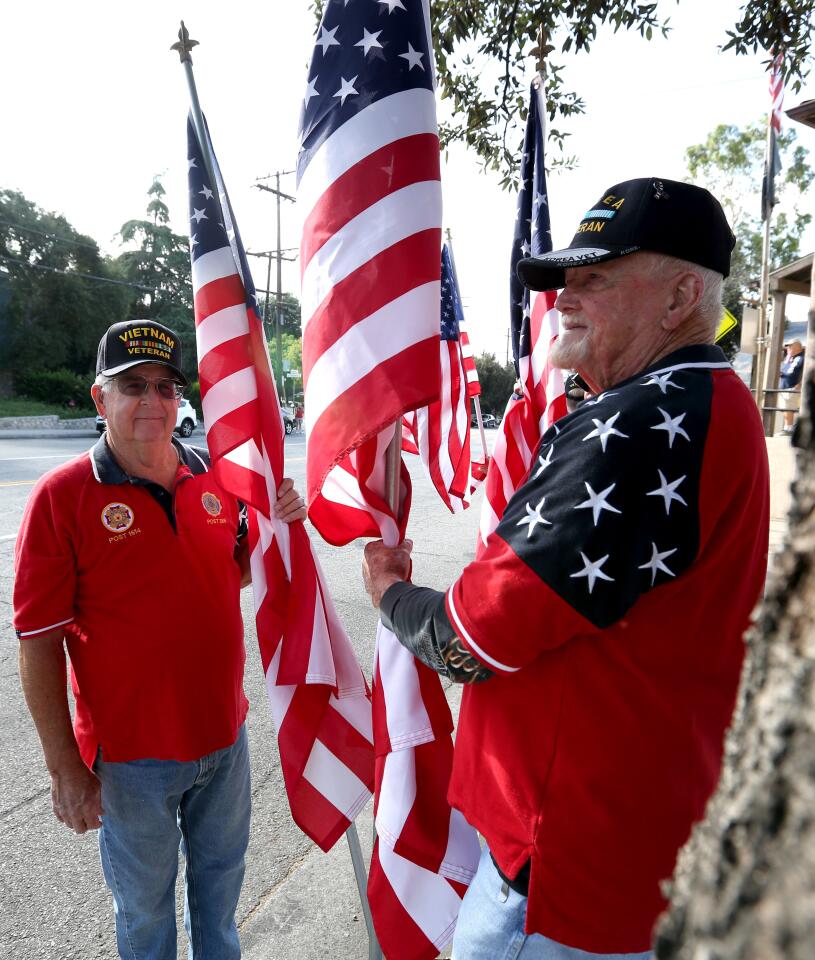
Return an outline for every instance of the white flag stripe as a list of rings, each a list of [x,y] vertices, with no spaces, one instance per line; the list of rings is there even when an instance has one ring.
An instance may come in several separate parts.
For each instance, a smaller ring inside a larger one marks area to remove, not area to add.
[[[385,755],[384,769],[380,784],[375,827],[380,840],[394,847],[409,816],[416,799],[415,755],[413,750],[401,750]]]
[[[306,683],[326,683],[333,687],[336,683],[336,678],[327,623],[323,611],[322,597],[318,589],[315,594],[312,634],[309,655],[308,670],[306,676]]]
[[[339,177],[367,156],[392,142],[409,136],[426,133],[437,135],[434,92],[424,89],[414,89],[397,93],[373,102],[364,110],[344,122],[315,152],[297,186],[298,206],[307,215],[327,188]]]
[[[338,698],[332,694],[329,701],[333,709],[338,713],[369,742],[373,743],[372,714],[369,700],[359,696],[346,696]]]
[[[451,807],[447,850],[439,871],[443,876],[456,881],[469,884],[475,873],[480,856],[480,848],[477,834],[469,825],[460,811]]]
[[[439,281],[433,281],[414,288],[356,324],[329,348],[323,352],[310,371],[308,380],[309,402],[306,412],[306,430],[311,431],[321,415],[347,390],[376,368],[385,360],[395,356],[416,342],[417,330],[416,315],[427,315],[427,337],[439,336],[431,327],[434,321],[433,310],[435,306],[437,328],[439,304]]]
[[[313,747],[303,773],[304,778],[321,794],[350,820],[353,820],[361,808],[360,801],[364,804],[370,796],[370,792],[363,782],[319,740],[315,740]]]
[[[231,275],[238,274],[235,263],[230,247],[224,246],[202,255],[192,262],[191,270],[192,274],[192,284],[195,294],[207,284]]]
[[[247,312],[245,305],[239,304],[222,309],[209,315],[196,326],[196,337],[198,356],[203,360],[207,353],[224,343],[241,336],[248,335],[249,327]]]
[[[253,598],[255,615],[258,612],[268,591],[268,585],[264,563],[264,549],[260,539],[250,554],[250,569],[252,577]]]
[[[458,895],[445,878],[429,871],[400,857],[386,844],[380,844],[378,848],[379,858],[384,872],[401,904],[426,937],[441,951],[450,941],[461,901]]]
[[[257,398],[257,390],[254,367],[248,366],[213,383],[202,399],[202,407],[207,431],[224,416]]]
[[[302,281],[302,327],[304,336],[314,313],[336,284],[349,276],[378,254],[418,232],[438,228],[438,213],[441,203],[441,185],[437,179],[412,184],[387,195],[361,212],[333,234],[314,255],[304,270]],[[438,332],[438,321],[434,329]]]
[[[431,723],[422,699],[418,676],[413,656],[400,644],[395,635],[379,621],[377,628],[377,647],[380,677],[384,699],[387,704],[387,727],[392,750],[398,750],[432,741],[434,737]]]
[[[266,676],[266,687],[269,704],[276,730],[279,731],[281,727],[296,689],[296,685],[277,685],[277,678],[282,650],[282,644],[279,644],[267,669]]]

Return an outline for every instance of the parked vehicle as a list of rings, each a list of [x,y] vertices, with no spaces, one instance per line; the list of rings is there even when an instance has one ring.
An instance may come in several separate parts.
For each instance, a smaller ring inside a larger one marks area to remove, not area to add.
[[[497,428],[501,422],[501,418],[488,413],[482,413],[482,418],[483,426],[487,429]],[[477,417],[474,413],[471,417],[471,427],[476,428],[478,427],[478,421]]]
[[[187,438],[191,435],[197,423],[197,415],[195,409],[187,399],[181,398],[179,405],[174,432],[178,433],[181,437]],[[96,420],[96,429],[98,433],[103,434],[106,428],[105,419],[97,415]]]

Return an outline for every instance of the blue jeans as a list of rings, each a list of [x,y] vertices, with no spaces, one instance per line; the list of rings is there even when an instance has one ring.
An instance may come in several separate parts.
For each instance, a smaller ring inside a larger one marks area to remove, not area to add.
[[[652,952],[601,954],[592,953],[560,944],[540,934],[524,934],[527,898],[507,887],[493,864],[488,848],[484,846],[477,872],[464,898],[456,926],[452,954],[453,960],[652,960]]]
[[[122,960],[176,960],[176,923],[175,892],[179,844],[185,855],[185,923],[190,945],[188,957],[200,960],[235,960],[241,954],[234,916],[244,874],[244,856],[248,843],[251,799],[247,737],[243,726],[234,744],[191,763],[148,759],[126,762],[105,762],[100,753],[94,768],[101,782],[103,814],[99,838],[101,861],[105,879],[113,895],[118,950]]]

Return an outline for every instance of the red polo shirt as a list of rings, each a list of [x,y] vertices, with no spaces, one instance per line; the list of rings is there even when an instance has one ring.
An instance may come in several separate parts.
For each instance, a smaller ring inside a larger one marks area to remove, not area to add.
[[[237,502],[219,486],[208,467],[206,453],[174,442],[180,460],[173,494],[124,473],[112,457],[103,436],[91,451],[45,474],[36,485],[27,505],[15,548],[14,625],[21,640],[64,626],[75,698],[74,730],[82,757],[90,767],[100,746],[107,761],[123,761],[146,758],[190,761],[233,743],[249,707],[242,688],[245,653],[239,598],[241,573],[233,555],[240,522]]]
[[[724,735],[734,704],[744,651],[742,636],[764,581],[768,535],[768,466],[762,426],[754,402],[717,347],[687,347],[581,406],[545,433],[529,478],[511,500],[483,555],[465,569],[446,597],[451,625],[476,657],[495,672],[492,678],[464,689],[449,799],[484,836],[501,871],[512,879],[530,862],[527,930],[593,953],[647,951],[654,921],[665,905],[659,882],[671,876],[677,851],[704,810],[719,775]]]

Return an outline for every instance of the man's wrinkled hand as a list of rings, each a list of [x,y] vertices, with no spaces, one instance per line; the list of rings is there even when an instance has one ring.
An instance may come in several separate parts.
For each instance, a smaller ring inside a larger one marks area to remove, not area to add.
[[[284,522],[291,523],[297,520],[306,520],[307,510],[304,499],[294,487],[294,481],[289,478],[284,478],[277,492],[277,497],[274,508],[275,516]]]
[[[395,582],[409,580],[412,572],[411,555],[413,543],[408,539],[394,547],[386,547],[381,539],[367,543],[364,551],[363,568],[363,577],[366,591],[370,596],[374,607],[378,608],[383,594]]]
[[[54,771],[51,775],[51,795],[53,812],[57,819],[78,834],[83,834],[89,830],[100,829],[103,812],[101,802],[101,785],[97,777],[83,764],[77,764],[65,769]]]

